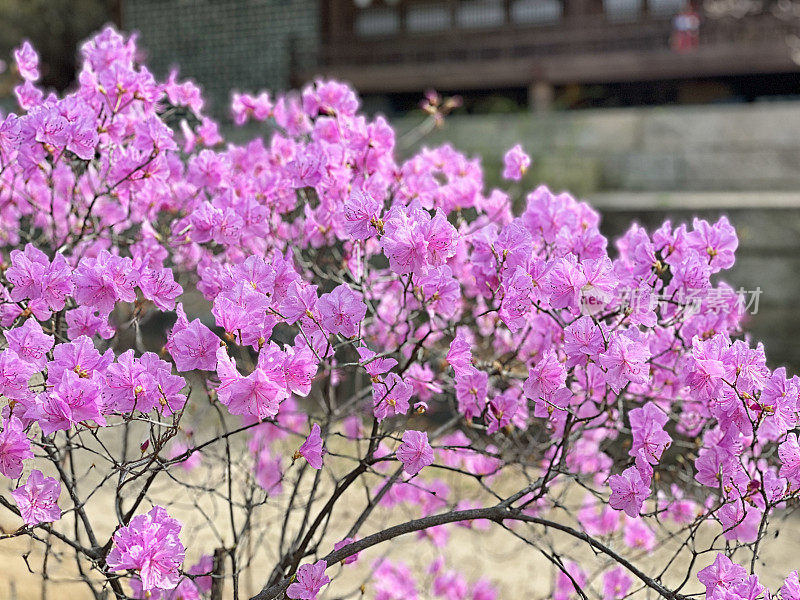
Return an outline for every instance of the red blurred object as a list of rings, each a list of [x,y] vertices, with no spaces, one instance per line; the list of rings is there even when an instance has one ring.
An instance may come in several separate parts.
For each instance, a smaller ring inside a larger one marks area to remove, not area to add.
[[[688,52],[696,49],[699,45],[700,16],[690,2],[673,20],[673,31],[671,39],[671,46],[674,52]]]

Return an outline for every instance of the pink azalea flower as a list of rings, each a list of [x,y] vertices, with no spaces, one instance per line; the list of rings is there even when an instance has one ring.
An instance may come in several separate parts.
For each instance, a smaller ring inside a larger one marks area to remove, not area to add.
[[[244,94],[234,93],[232,97],[231,108],[234,118],[235,124],[240,126],[246,123],[248,119],[252,117],[255,121],[263,121],[269,117],[273,109],[273,104],[267,92],[262,92],[257,96],[253,96],[249,94]]]
[[[312,468],[317,469],[321,469],[323,464],[322,457],[324,452],[320,426],[314,423],[310,435],[295,453],[294,458],[304,457]]]
[[[202,595],[195,582],[191,579],[184,577],[180,581],[174,590],[168,593],[165,600],[202,600]],[[152,600],[152,594],[151,597],[147,600]]]
[[[292,324],[302,319],[303,324],[306,325],[311,322],[311,318],[316,314],[315,309],[318,300],[317,293],[317,286],[313,285],[306,285],[302,286],[296,283],[292,283],[289,287],[280,307],[280,313],[285,318],[287,323]]]
[[[600,366],[607,370],[608,384],[617,394],[627,383],[646,384],[650,373],[650,367],[647,361],[650,359],[650,352],[648,347],[627,332],[613,334],[607,351],[600,356],[599,362]]]
[[[758,538],[760,524],[763,514],[763,510],[757,507],[741,501],[738,497],[730,500],[719,509],[717,516],[723,529],[725,539],[731,541],[735,540],[746,543],[755,542]]]
[[[216,366],[216,352],[220,344],[219,338],[197,319],[196,319],[178,331],[173,330],[168,343],[169,352],[175,362],[176,369],[180,372],[196,370],[214,370]]]
[[[163,268],[159,269],[145,269],[139,280],[139,286],[144,297],[153,301],[156,306],[163,310],[174,310],[177,298],[183,293],[183,289],[179,284],[175,282],[173,273],[171,269]]]
[[[634,409],[629,413],[633,442],[629,454],[635,458],[642,450],[645,458],[649,463],[654,465],[658,463],[664,450],[671,444],[672,438],[663,428],[669,418],[651,402],[647,402],[643,407]]]
[[[200,88],[192,81],[188,80],[181,82],[177,82],[178,73],[177,69],[172,69],[165,85],[165,91],[171,103],[177,106],[184,106],[188,107],[198,116],[203,108],[203,101]]]
[[[25,484],[11,493],[25,523],[32,526],[44,523],[58,521],[61,517],[61,511],[57,504],[61,489],[61,483],[52,477],[46,477],[38,470],[32,470]]]
[[[588,493],[585,501],[577,516],[579,522],[587,534],[594,536],[607,536],[617,531],[620,521],[620,513],[605,503],[599,504],[595,501],[593,496]]]
[[[415,580],[410,568],[404,563],[400,561],[390,561],[386,559],[378,559],[373,564],[375,600],[418,600],[417,588]]]
[[[508,151],[504,157],[504,165],[503,178],[518,181],[522,178],[528,169],[531,163],[531,159],[523,150],[521,145],[517,144]]]
[[[271,495],[280,493],[282,488],[283,472],[280,456],[272,456],[268,449],[264,448],[259,453],[255,468],[255,474],[256,480],[261,487]]]
[[[582,262],[582,268],[587,281],[581,289],[581,307],[583,311],[592,314],[597,314],[612,300],[614,291],[619,283],[619,278],[614,274],[612,261],[606,256],[596,259],[587,259]]]
[[[135,288],[139,281],[139,273],[135,270],[131,259],[114,256],[103,250],[96,258],[82,258],[74,272],[74,282],[75,286],[74,297],[78,304],[96,308],[102,314],[109,314],[118,300],[132,302],[136,300]]]
[[[0,432],[0,473],[11,479],[16,479],[21,476],[23,469],[23,460],[34,457],[29,439],[24,431],[22,422],[16,416],[11,416],[2,422],[2,432]]]
[[[401,209],[393,207],[387,214],[385,219],[384,234],[381,238],[381,243],[385,254],[389,260],[390,268],[397,274],[415,273],[424,274],[427,270],[427,245],[425,225],[417,215],[410,216]]]
[[[800,486],[800,443],[798,443],[798,436],[794,433],[789,433],[783,443],[779,447],[778,452],[782,464],[780,468],[780,476],[785,477],[796,486]]]
[[[37,370],[34,365],[21,359],[14,350],[8,348],[0,352],[0,394],[4,395],[15,400],[27,400],[31,396],[28,386],[30,379]]]
[[[413,386],[402,379],[395,373],[389,373],[384,380],[373,383],[373,413],[379,422],[392,415],[402,415],[408,412],[410,405],[410,399],[413,393]]]
[[[378,234],[378,226],[383,227],[380,221],[380,211],[382,207],[382,203],[375,199],[368,191],[354,189],[343,206],[346,232],[355,240],[364,240]]]
[[[599,354],[605,349],[603,335],[600,327],[596,325],[592,317],[585,315],[566,327],[564,335],[564,350],[567,355],[566,366],[585,365],[588,359],[596,360]]]
[[[26,80],[22,85],[19,85],[14,88],[14,92],[19,106],[25,110],[29,110],[41,103],[44,95],[42,91],[33,84],[30,80]]]
[[[642,518],[639,517],[635,518],[626,518],[625,522],[623,539],[626,545],[633,550],[640,549],[650,552],[655,548],[656,542],[656,538],[655,534],[646,524]]]
[[[461,290],[459,283],[452,275],[452,270],[447,264],[442,266],[430,269],[427,274],[419,279],[417,283],[430,313],[441,317],[452,318],[460,306]]]
[[[364,346],[358,346],[356,350],[366,371],[370,376],[375,377],[383,374],[387,372],[397,365],[397,361],[391,358],[381,357],[376,358],[377,353]]]
[[[800,600],[800,579],[797,570],[790,573],[785,580],[783,585],[780,589],[780,593],[782,600]]]
[[[66,311],[67,335],[69,339],[73,340],[83,336],[90,337],[97,335],[105,339],[111,338],[115,334],[115,329],[109,324],[108,317],[99,315],[97,310],[91,307],[85,306],[80,306],[72,310]]]
[[[413,430],[407,430],[402,437],[402,442],[396,452],[398,460],[403,464],[403,468],[405,472],[412,476],[418,473],[426,466],[431,465],[434,461],[434,452],[428,441],[427,433]]]
[[[735,258],[734,254],[738,246],[738,236],[726,217],[722,216],[712,227],[707,221],[695,218],[693,222],[693,231],[689,232],[686,237],[689,247],[697,250],[700,255],[706,259],[714,272],[729,268],[734,264]]]
[[[39,322],[34,319],[27,319],[22,326],[5,331],[5,336],[9,347],[16,352],[20,358],[35,365],[39,369],[43,368],[47,360],[46,353],[51,350],[54,344],[54,337],[49,335],[44,334],[43,330]]]
[[[420,401],[414,405],[417,409],[422,409],[427,410],[428,403],[434,395],[443,393],[444,389],[439,380],[438,374],[435,373],[429,364],[412,363],[408,368],[406,372],[407,378],[411,383],[413,390],[413,394],[419,397]]]
[[[448,221],[444,214],[441,210],[437,210],[433,218],[427,221],[424,228],[425,242],[425,246],[427,251],[426,258],[428,264],[432,266],[439,266],[444,264],[446,260],[455,254],[455,244],[457,237],[457,233],[455,229]]]
[[[297,153],[294,160],[287,165],[287,171],[292,179],[292,183],[296,188],[311,187],[317,186],[322,179],[327,160],[323,149],[316,144],[311,144]]]
[[[356,538],[348,537],[334,544],[334,550],[338,550],[355,542]],[[346,565],[351,564],[357,561],[359,554],[360,553],[356,553],[350,556],[349,556],[341,562]]]
[[[455,383],[456,396],[458,403],[458,410],[468,419],[481,414],[485,407],[488,390],[488,374],[471,366],[467,368],[456,372]]]
[[[198,562],[193,565],[188,569],[187,573],[196,576],[193,580],[194,582],[200,590],[207,593],[212,589],[212,581],[211,574],[213,570],[213,556],[207,554],[200,557]]]
[[[693,391],[697,391],[699,395],[699,399],[710,398],[716,396],[722,384],[722,380],[726,374],[726,370],[722,361],[712,358],[702,358],[698,356],[690,363],[691,367],[687,377],[687,382]]]
[[[148,591],[157,588],[168,590],[174,589],[180,581],[180,568],[184,559],[184,547],[179,538],[181,525],[176,519],[169,517],[165,509],[155,505],[147,514],[134,516],[128,526],[120,527],[113,536],[113,546],[106,559],[108,567],[113,571],[134,570],[138,571],[144,591]]]
[[[606,572],[603,576],[603,600],[619,600],[626,596],[632,584],[632,579],[621,565]]]
[[[173,375],[169,363],[161,360],[155,353],[146,352],[139,358],[135,358],[133,350],[128,350],[120,355],[115,363],[108,366],[101,389],[103,400],[103,410],[127,413],[135,410],[145,413],[155,409],[165,414],[170,414],[182,408],[187,398],[181,393],[186,381],[180,376]]]
[[[360,417],[356,415],[351,415],[343,420],[342,425],[344,435],[351,440],[359,439],[363,434],[362,422]]]
[[[21,46],[15,49],[13,53],[20,75],[27,81],[35,81],[39,79],[39,56],[27,39]]]
[[[186,383],[184,378],[173,374],[168,362],[161,360],[154,352],[145,352],[138,360],[148,375],[140,383],[142,389],[137,399],[137,409],[143,412],[148,412],[155,409],[166,415],[172,414],[183,408],[186,402],[186,396],[181,393]]]
[[[487,413],[487,434],[491,435],[510,424],[519,406],[519,400],[512,391],[507,391],[497,396],[489,402]]]
[[[572,561],[565,561],[562,569],[560,569],[556,577],[555,589],[552,595],[553,600],[572,600],[580,597],[577,592],[576,584],[582,590],[586,585],[588,578],[584,570],[578,565]]]
[[[286,346],[286,356],[283,367],[287,390],[299,396],[305,397],[310,393],[312,386],[312,382],[318,370],[318,365],[317,360],[312,350],[308,347]]]
[[[231,414],[238,415],[251,415],[261,420],[274,417],[278,412],[280,404],[289,395],[285,386],[285,381],[276,381],[274,374],[265,372],[262,368],[256,368],[248,377],[239,377],[226,382],[218,390],[220,402],[226,405]]]
[[[364,319],[367,308],[360,296],[345,284],[341,284],[330,293],[322,295],[317,302],[317,309],[320,315],[322,327],[329,333],[340,334],[349,338],[357,335],[359,325]]]
[[[299,567],[296,574],[296,581],[287,588],[286,593],[289,598],[300,600],[315,600],[322,588],[330,582],[330,578],[325,573],[328,564],[322,559],[313,564],[304,564]]]
[[[467,583],[463,575],[456,571],[451,570],[437,574],[433,581],[432,588],[433,594],[446,600],[466,600],[468,589]]]
[[[706,587],[706,594],[710,597],[717,587],[728,588],[735,584],[744,580],[748,574],[745,568],[732,562],[725,554],[718,553],[713,563],[698,572],[698,579]]]
[[[622,510],[628,515],[636,518],[639,514],[643,503],[650,494],[650,489],[649,482],[644,481],[638,470],[634,467],[630,467],[624,470],[622,474],[614,475],[609,478],[609,482],[612,492],[609,503],[615,510]]]
[[[547,279],[550,297],[550,305],[554,308],[565,308],[577,313],[580,304],[581,289],[587,284],[587,280],[575,256],[571,254],[564,258],[556,259]]]
[[[264,294],[257,291],[247,282],[239,282],[233,288],[222,290],[214,300],[212,311],[218,326],[222,327],[239,345],[251,345],[255,348],[269,338],[269,334],[263,334],[268,320],[275,317],[266,315],[270,304],[268,299]]]
[[[470,341],[467,339],[463,328],[459,328],[455,337],[451,343],[446,358],[447,362],[458,371],[472,367],[472,357]]]
[[[564,387],[566,378],[566,370],[563,364],[559,359],[554,350],[548,348],[534,367],[530,371],[529,376],[525,381],[523,387],[525,394],[528,398],[535,399],[545,397],[550,395],[559,389]]]
[[[131,597],[136,600],[165,600],[165,595],[164,590],[157,588],[149,590],[144,590],[142,582],[140,578],[134,576],[130,578],[129,583],[131,590]]]
[[[523,268],[517,267],[506,279],[503,284],[503,300],[499,315],[511,332],[518,332],[526,323],[526,317],[532,306],[531,296],[532,286],[531,278]]]
[[[42,283],[49,265],[49,261],[45,253],[31,245],[27,243],[23,251],[15,250],[11,252],[11,264],[5,273],[6,279],[14,286],[10,293],[12,300],[16,302],[26,299],[34,300],[42,296]]]
[[[494,585],[485,579],[478,579],[475,583],[472,589],[472,600],[497,600],[498,596],[498,592]]]
[[[187,471],[191,471],[197,468],[202,463],[202,455],[200,451],[194,451],[177,464]],[[169,459],[174,459],[187,453],[187,451],[191,450],[187,443],[180,441],[172,442],[168,456]]]
[[[79,423],[86,421],[105,422],[101,416],[100,407],[100,389],[94,380],[81,377],[73,371],[66,371],[57,385],[49,392],[44,392],[37,397],[36,403],[30,406],[25,414],[25,418],[37,421],[46,436],[56,431],[70,429]]]

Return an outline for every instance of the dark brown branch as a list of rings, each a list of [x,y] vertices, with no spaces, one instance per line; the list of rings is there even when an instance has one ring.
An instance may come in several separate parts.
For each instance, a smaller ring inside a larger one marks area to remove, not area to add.
[[[477,520],[489,520],[499,524],[506,520],[513,520],[531,523],[558,530],[584,542],[606,555],[624,567],[647,586],[668,600],[687,600],[687,597],[667,588],[641,571],[629,561],[602,543],[585,533],[557,522],[528,515],[507,507],[506,502],[490,507],[455,511],[424,517],[394,526],[356,541],[330,553],[323,558],[329,566],[368,548],[403,535],[437,526],[455,522]],[[265,589],[249,600],[273,600],[286,590],[292,580],[290,576],[281,581]]]

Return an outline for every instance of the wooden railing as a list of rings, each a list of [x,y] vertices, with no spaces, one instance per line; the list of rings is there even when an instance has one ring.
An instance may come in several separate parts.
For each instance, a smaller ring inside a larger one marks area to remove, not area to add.
[[[467,29],[452,26],[446,30],[434,32],[401,31],[381,36],[358,36],[353,29],[349,35],[330,35],[323,40],[314,65],[308,65],[309,56],[305,49],[296,48],[295,72],[305,77],[313,70],[348,78],[363,87],[372,88],[374,79],[387,75],[384,85],[375,84],[375,89],[391,90],[394,84],[409,90],[417,85],[438,85],[439,77],[459,87],[466,84],[470,74],[464,71],[472,64],[489,85],[516,85],[514,70],[519,70],[519,84],[528,85],[539,71],[545,79],[558,80],[558,72],[567,73],[562,81],[590,81],[600,62],[597,81],[634,80],[644,75],[648,78],[671,78],[713,76],[725,74],[798,71],[786,47],[786,38],[796,30],[796,23],[779,19],[770,14],[751,15],[743,18],[701,19],[698,48],[694,54],[672,52],[673,17],[641,12],[632,22],[615,22],[603,14],[562,17],[558,22],[529,25],[508,22],[492,29]],[[648,73],[650,57],[657,57],[652,73]],[[425,74],[415,77],[415,69]]]
[[[590,18],[581,21],[534,27],[513,27],[491,31],[460,31],[456,34],[452,31],[429,34],[410,34],[403,36],[374,39],[359,39],[355,37],[345,41],[324,43],[320,53],[321,65],[334,66],[344,64],[373,64],[462,61],[467,60],[489,60],[559,54],[574,54],[651,48],[655,45],[667,48],[672,30],[670,18],[642,20],[636,23],[609,23],[600,19]]]
[[[374,38],[360,38],[355,35],[345,40],[323,43],[320,54],[321,64],[333,66],[340,64],[373,64],[399,62],[420,62],[531,56],[554,53],[578,54],[592,52],[662,48],[667,49],[673,29],[671,17],[643,17],[634,22],[612,23],[598,16],[532,27],[514,26],[485,31],[474,30],[468,31],[454,29],[433,33],[418,33]],[[767,15],[755,15],[737,19],[702,20],[700,31],[701,44],[736,43],[744,44],[776,40],[795,31],[795,24]]]

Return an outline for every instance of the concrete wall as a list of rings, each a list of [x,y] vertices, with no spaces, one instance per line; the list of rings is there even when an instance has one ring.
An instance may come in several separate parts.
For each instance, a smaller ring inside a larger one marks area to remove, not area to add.
[[[520,141],[536,160],[530,176],[532,183],[543,181],[581,193],[605,190],[800,190],[800,103],[781,102],[753,104],[594,110],[574,112],[556,112],[544,115],[520,114],[458,116],[447,119],[444,128],[425,138],[424,144],[433,145],[448,141],[467,153],[480,155],[490,169],[498,165],[506,149]],[[422,119],[409,117],[396,122],[400,129],[406,131]]]
[[[290,62],[293,51],[301,49],[301,55],[311,60],[317,55],[319,20],[318,0],[126,0],[123,18],[124,30],[140,32],[140,43],[146,54],[146,64],[159,76],[164,76],[172,66],[179,66],[181,75],[195,79],[203,88],[212,113],[219,116],[227,115],[231,88],[246,91],[287,89],[290,82]]]

